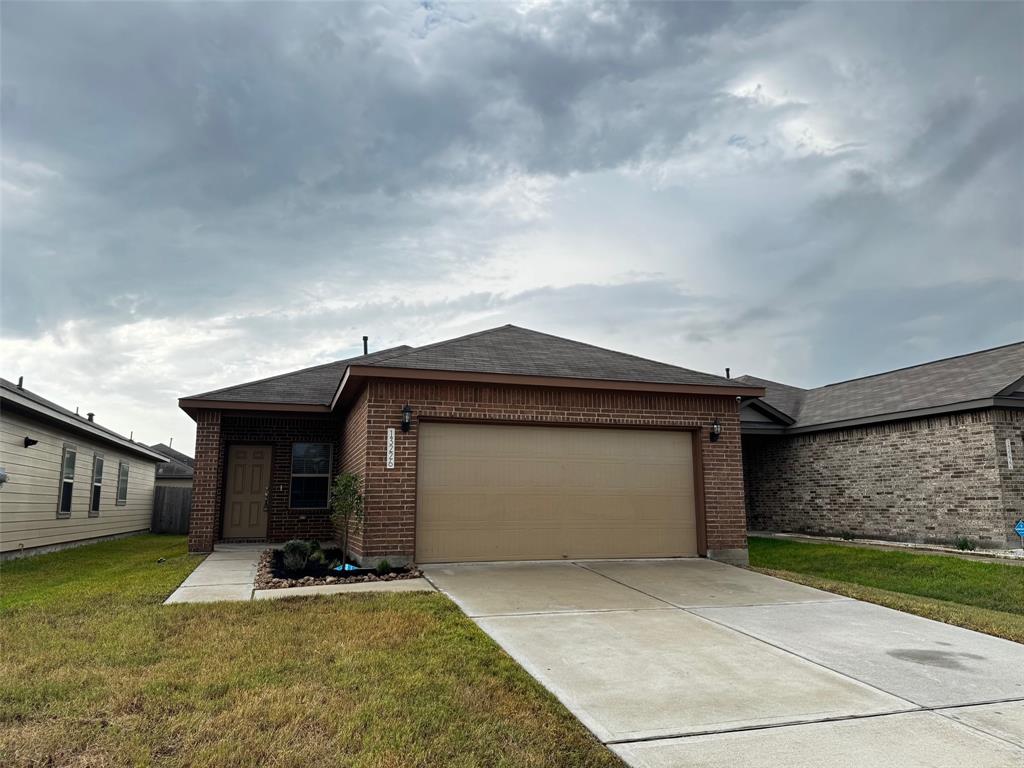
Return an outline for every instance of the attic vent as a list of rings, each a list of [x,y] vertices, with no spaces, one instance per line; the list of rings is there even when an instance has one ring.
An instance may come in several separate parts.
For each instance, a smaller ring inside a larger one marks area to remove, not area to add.
[[[87,412],[87,417],[88,421],[92,422],[94,421],[94,417],[95,413],[90,412],[88,414]]]

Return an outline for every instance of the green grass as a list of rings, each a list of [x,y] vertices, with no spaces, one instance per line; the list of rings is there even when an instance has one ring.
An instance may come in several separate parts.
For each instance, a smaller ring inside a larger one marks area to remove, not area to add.
[[[159,604],[199,562],[187,556],[183,537],[143,536],[2,564],[0,573],[0,763],[5,766],[316,766],[383,768],[415,766],[621,766],[619,761],[605,749],[550,695],[440,594],[385,594],[165,607]]]
[[[754,569],[811,586],[1024,643],[1024,567],[936,555],[751,537],[749,541],[750,566]]]

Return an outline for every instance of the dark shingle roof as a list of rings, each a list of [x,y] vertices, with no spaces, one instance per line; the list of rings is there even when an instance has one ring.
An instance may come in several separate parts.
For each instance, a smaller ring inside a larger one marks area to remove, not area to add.
[[[411,349],[407,346],[401,346],[366,355],[345,359],[191,396],[184,399],[236,402],[330,405],[346,370],[351,364],[365,364],[389,355]]]
[[[791,418],[796,419],[808,390],[753,376],[746,375],[735,378],[735,380],[753,386],[765,387],[766,395],[760,399],[765,401],[774,408]]]
[[[151,449],[163,455],[168,458],[173,459],[187,466],[194,467],[194,459],[183,453],[174,449],[167,445],[162,443],[158,443],[150,446]]]
[[[370,363],[371,367],[535,376],[629,382],[743,387],[748,385],[732,380],[510,325],[500,327],[417,348]]]
[[[157,466],[157,477],[164,479],[192,478],[194,474],[193,467],[194,459],[164,444],[160,443],[149,447],[169,459],[166,463]]]
[[[763,399],[770,405],[796,419],[793,429],[919,410],[946,407],[994,398],[1024,376],[1024,341],[1013,344],[806,390],[745,376],[736,380],[764,385],[768,392]]]
[[[53,419],[78,432],[84,432],[145,456],[154,461],[162,461],[160,457],[154,455],[152,450],[146,446],[88,419],[87,416],[78,414],[8,380],[0,378],[0,391],[22,398],[33,404],[30,408],[33,412],[49,419]],[[24,404],[8,398],[13,404],[25,408]]]

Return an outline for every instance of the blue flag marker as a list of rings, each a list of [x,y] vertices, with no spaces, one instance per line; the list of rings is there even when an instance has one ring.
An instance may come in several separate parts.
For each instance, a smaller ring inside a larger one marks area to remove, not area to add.
[[[1024,539],[1024,520],[1018,520],[1016,524],[1014,529],[1018,536]]]

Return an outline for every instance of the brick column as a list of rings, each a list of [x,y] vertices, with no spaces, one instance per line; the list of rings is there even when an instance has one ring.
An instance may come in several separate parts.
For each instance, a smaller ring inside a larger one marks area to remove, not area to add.
[[[190,520],[188,542],[190,553],[207,553],[212,551],[219,526],[223,453],[221,434],[221,414],[220,410],[202,409],[197,412],[196,442],[195,451],[192,507]]]

